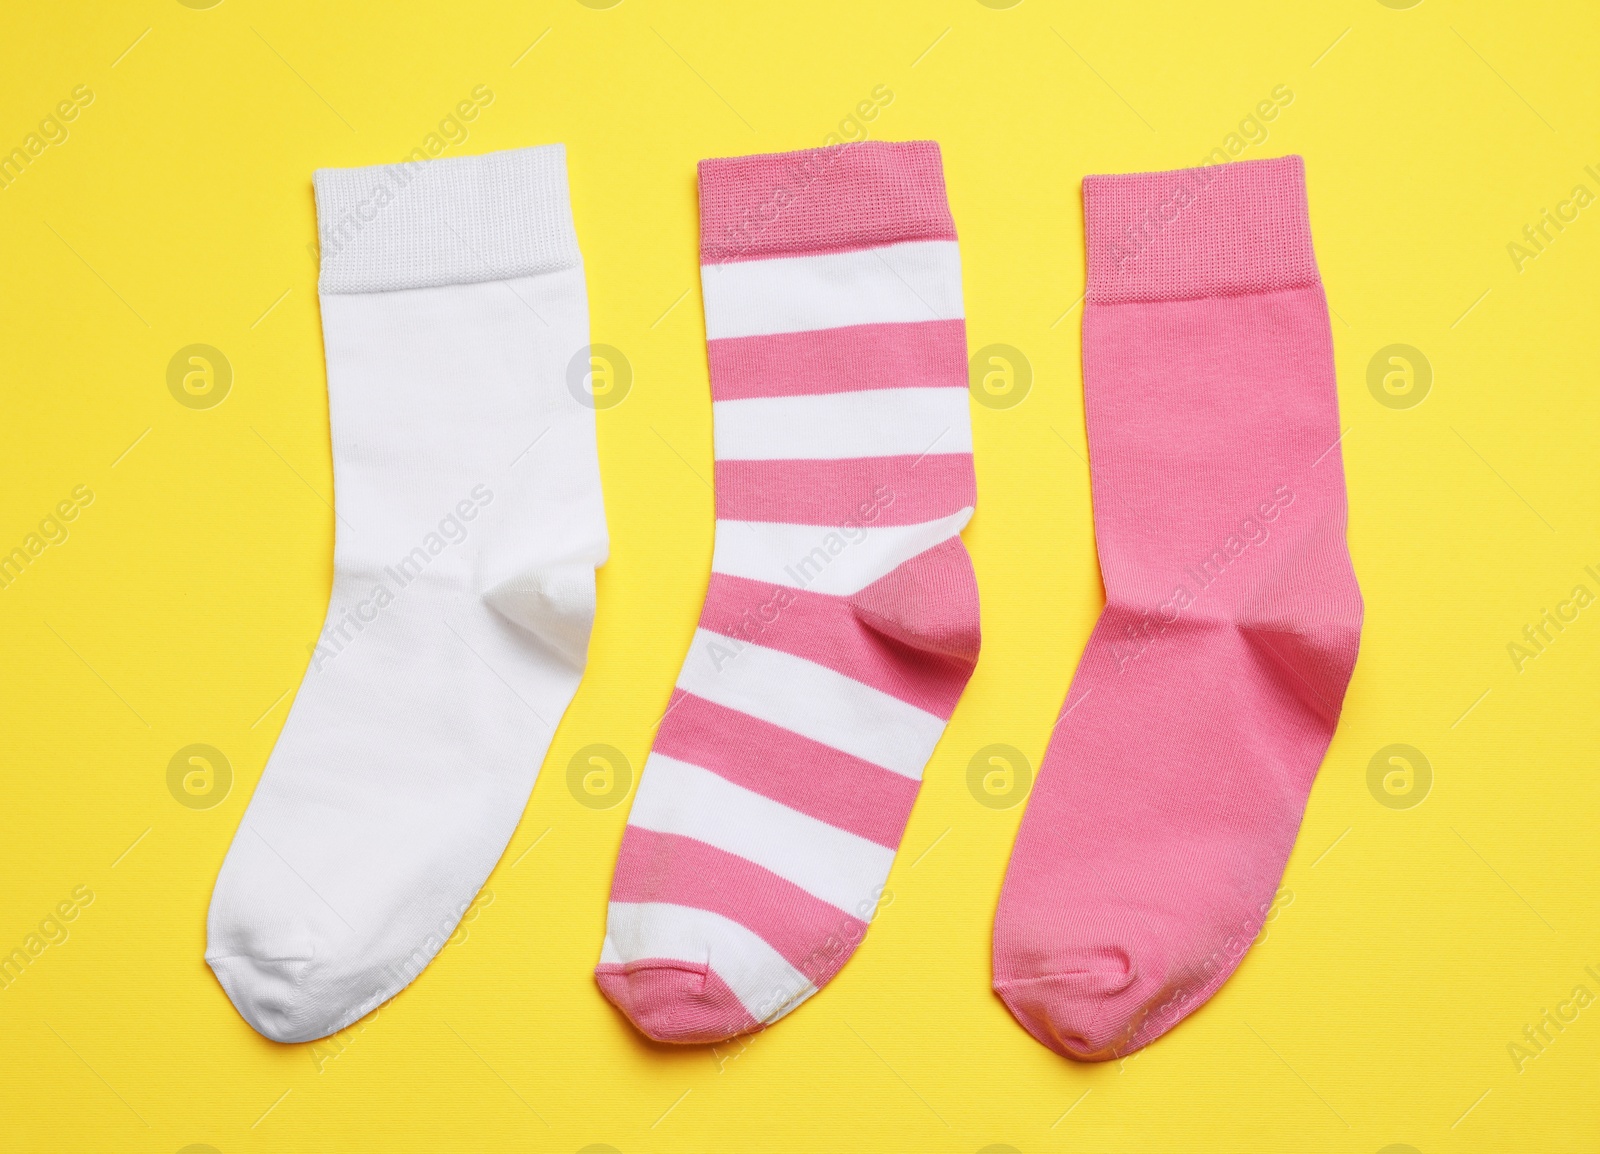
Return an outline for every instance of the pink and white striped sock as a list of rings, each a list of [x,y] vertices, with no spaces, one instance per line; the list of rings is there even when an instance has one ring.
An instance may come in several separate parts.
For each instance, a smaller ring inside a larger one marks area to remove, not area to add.
[[[714,405],[717,523],[710,585],[696,634],[643,774],[620,850],[597,981],[604,992],[647,1036],[667,1042],[704,1043],[754,1030],[787,1014],[836,974],[863,938],[898,847],[927,762],[975,665],[980,639],[977,589],[960,533],[975,507],[959,255],[936,143],[866,143],[800,152],[701,162],[702,278]]]

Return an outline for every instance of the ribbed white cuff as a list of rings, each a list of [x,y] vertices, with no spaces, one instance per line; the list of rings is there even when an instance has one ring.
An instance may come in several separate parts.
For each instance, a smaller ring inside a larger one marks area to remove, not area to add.
[[[377,292],[506,279],[577,266],[582,263],[570,210],[564,145],[554,144],[475,156],[423,160],[348,169],[320,169],[314,173],[321,265],[319,290],[327,294]]]

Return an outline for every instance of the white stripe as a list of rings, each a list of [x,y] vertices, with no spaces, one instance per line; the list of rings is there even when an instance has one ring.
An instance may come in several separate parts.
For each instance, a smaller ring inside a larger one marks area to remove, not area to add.
[[[717,521],[712,568],[716,572],[766,583],[836,595],[850,595],[873,583],[911,558],[960,533],[974,513],[969,506],[938,520],[903,526],[849,526],[838,528],[781,523],[722,520]]]
[[[876,891],[887,878],[895,851],[833,826],[731,782],[699,766],[654,753],[648,756],[628,824],[658,833],[686,836],[751,861],[854,917],[873,907]]]
[[[915,241],[860,250],[701,266],[707,337],[711,339],[803,331],[876,323],[918,322],[964,318],[959,250],[955,241]]]
[[[601,959],[603,964],[625,964],[652,957],[710,966],[739,999],[753,1019],[768,1022],[778,1019],[817,991],[810,981],[752,931],[732,920],[709,911],[666,903],[612,903],[608,910],[607,936]]]
[[[904,388],[796,396],[755,398],[714,402],[714,450],[717,460],[834,459],[972,452],[972,437],[966,390],[953,388]]]
[[[698,629],[677,683],[679,688],[713,702],[779,726],[917,781],[945,728],[945,720],[823,666],[787,653]]]

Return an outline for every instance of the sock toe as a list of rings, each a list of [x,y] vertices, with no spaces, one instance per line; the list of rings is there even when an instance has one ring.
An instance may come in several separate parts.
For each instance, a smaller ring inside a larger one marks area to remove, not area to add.
[[[1142,1045],[1143,1009],[1154,1001],[1163,986],[1164,967],[1154,955],[1133,953],[1116,947],[1084,951],[1059,958],[1059,967],[1048,973],[994,980],[994,989],[1021,1024],[1040,1042],[1066,1057],[1090,1061],[1117,1059]]]
[[[208,956],[207,960],[234,1006],[253,1028],[273,1041],[288,1043],[312,1040],[325,1033],[299,1019],[296,1014],[303,1014],[303,1001],[300,996],[302,980],[311,961],[310,957],[259,958],[247,955]]]
[[[605,996],[624,1013],[640,1031],[656,1041],[680,1044],[708,1044],[755,1030],[759,1026],[731,988],[708,966],[695,966],[667,961],[601,965],[596,971],[596,980]]]

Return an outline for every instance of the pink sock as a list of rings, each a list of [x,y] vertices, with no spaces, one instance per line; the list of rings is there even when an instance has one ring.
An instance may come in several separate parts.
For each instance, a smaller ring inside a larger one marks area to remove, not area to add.
[[[605,994],[648,1036],[667,1042],[710,1042],[755,1029],[788,1013],[836,973],[860,942],[880,896],[924,769],[975,663],[979,644],[978,591],[959,536],[975,505],[959,257],[936,145],[871,143],[701,163],[702,273],[714,413],[717,526],[710,584],[697,632],[640,781],[617,863],[597,981]]]
[[[1296,836],[1311,783],[1330,742],[1357,653],[1363,608],[1345,542],[1346,505],[1327,307],[1312,249],[1301,159],[1292,157],[1172,172],[1085,178],[1084,191],[1089,273],[1083,335],[1085,392],[1096,536],[1107,601],[1078,666],[1016,842],[994,925],[994,987],[1015,1016],[1040,1042],[1067,1056],[1091,1060],[1120,1056],[1157,1038],[1205,1001],[1231,974],[1263,924]]]

